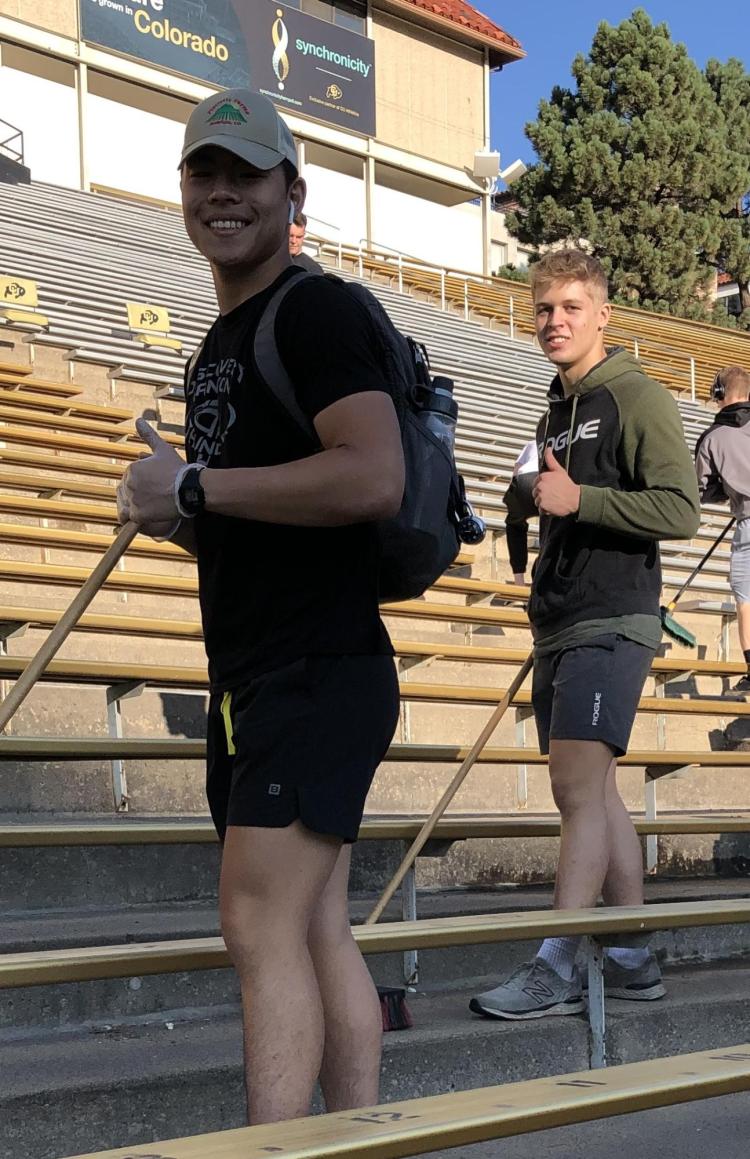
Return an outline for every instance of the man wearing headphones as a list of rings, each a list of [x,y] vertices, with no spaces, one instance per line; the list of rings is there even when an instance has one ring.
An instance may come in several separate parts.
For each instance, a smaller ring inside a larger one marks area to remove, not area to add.
[[[712,425],[700,438],[696,447],[696,467],[701,498],[705,502],[728,502],[736,523],[731,555],[730,582],[736,604],[740,644],[748,671],[733,688],[732,692],[750,693],[750,373],[741,367],[734,366],[718,371],[710,392],[720,409]]]

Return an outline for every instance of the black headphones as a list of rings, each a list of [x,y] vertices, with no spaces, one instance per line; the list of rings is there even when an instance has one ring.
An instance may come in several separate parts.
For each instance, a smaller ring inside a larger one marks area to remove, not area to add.
[[[719,402],[724,400],[726,392],[726,387],[722,380],[720,370],[716,375],[711,387],[711,398],[715,401]]]

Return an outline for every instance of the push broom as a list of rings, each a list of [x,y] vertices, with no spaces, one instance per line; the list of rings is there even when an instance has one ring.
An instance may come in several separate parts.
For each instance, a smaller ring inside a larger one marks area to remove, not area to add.
[[[716,549],[724,539],[735,522],[733,517],[706,552],[669,604],[660,608],[660,614],[663,631],[677,642],[691,648],[696,646],[696,637],[674,619],[672,614],[677,604]]]

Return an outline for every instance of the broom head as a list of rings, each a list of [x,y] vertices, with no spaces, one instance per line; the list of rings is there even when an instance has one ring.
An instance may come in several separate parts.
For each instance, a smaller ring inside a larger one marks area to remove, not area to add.
[[[403,1030],[412,1027],[413,1020],[406,1004],[406,991],[402,988],[378,987],[378,995],[380,1002],[383,1031]]]
[[[661,621],[663,630],[670,638],[683,645],[690,648],[696,647],[697,642],[696,637],[673,618],[666,607],[662,606],[660,610]]]

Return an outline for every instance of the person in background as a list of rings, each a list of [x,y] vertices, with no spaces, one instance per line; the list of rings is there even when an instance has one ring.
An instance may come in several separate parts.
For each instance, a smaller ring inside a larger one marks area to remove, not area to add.
[[[696,446],[696,468],[701,499],[706,502],[728,502],[736,524],[731,552],[730,585],[736,602],[739,637],[747,672],[730,691],[750,694],[750,373],[741,367],[732,366],[723,369],[716,375],[711,392],[720,409],[711,426],[701,436]]]
[[[318,263],[303,251],[307,225],[307,216],[302,212],[297,210],[289,229],[289,252],[294,265],[301,267],[311,273],[322,274],[324,271]]]

